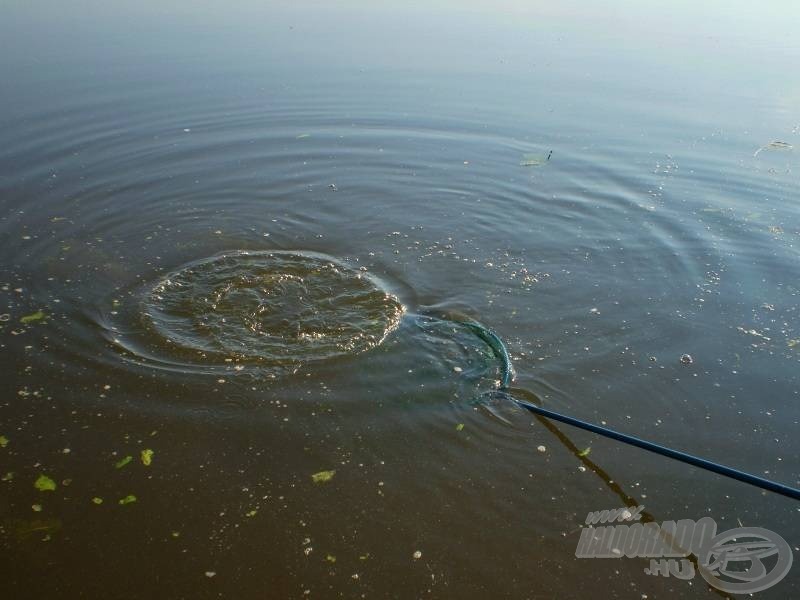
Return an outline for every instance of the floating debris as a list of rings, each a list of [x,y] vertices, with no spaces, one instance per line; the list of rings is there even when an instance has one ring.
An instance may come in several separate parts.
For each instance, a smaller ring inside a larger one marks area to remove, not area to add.
[[[738,325],[737,331],[749,335],[760,338],[766,341],[771,341],[771,338],[760,332],[755,329],[747,329]]]
[[[551,150],[547,155],[541,154],[523,154],[522,158],[520,162],[520,166],[527,167],[531,167],[540,166],[544,164],[549,161],[552,154]]]
[[[314,483],[323,483],[328,482],[332,480],[336,472],[335,470],[331,470],[327,471],[321,471],[316,473],[311,476]]]
[[[0,435],[0,448],[4,448],[8,445],[9,441],[9,439],[7,437]]]
[[[683,364],[688,365],[693,363],[693,359],[691,355],[687,354],[683,354],[680,358],[680,362]]]
[[[34,483],[35,488],[40,491],[55,491],[56,487],[55,481],[49,477],[45,475],[40,475]]]
[[[115,463],[115,468],[120,469],[124,467],[130,463],[133,459],[133,457],[129,455]]]
[[[537,448],[537,450],[541,453],[547,452],[546,451],[546,447],[543,445],[539,445]]]
[[[121,505],[125,505],[137,502],[137,497],[134,495],[128,495],[117,502]]]
[[[465,426],[464,423],[460,423],[456,425],[456,429],[457,431],[461,431],[463,430]]]
[[[24,316],[20,318],[20,322],[24,324],[28,324],[39,321],[45,319],[47,315],[43,311],[39,310],[34,313]]]
[[[761,147],[755,152],[753,156],[755,157],[761,152],[765,150],[791,150],[794,148],[791,144],[781,141],[773,141]]]
[[[146,466],[150,466],[152,462],[152,459],[154,455],[154,451],[151,449],[145,449],[141,451],[141,460],[142,464]]]
[[[99,497],[94,497],[93,496],[92,501],[95,505],[99,505],[103,503],[103,499]]]
[[[578,456],[581,457],[585,457],[589,455],[591,451],[591,447],[587,447],[578,453]]]
[[[421,551],[418,550],[413,553],[412,557],[416,560],[420,559],[422,556],[422,555]]]

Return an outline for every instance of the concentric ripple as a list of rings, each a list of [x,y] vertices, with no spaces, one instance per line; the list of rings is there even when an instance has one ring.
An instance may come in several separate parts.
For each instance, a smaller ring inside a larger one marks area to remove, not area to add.
[[[403,307],[395,297],[383,289],[375,279],[328,256],[301,252],[242,252],[224,254],[195,262],[169,274],[152,288],[143,301],[143,315],[146,325],[178,352],[190,352],[214,363],[220,359],[281,365],[303,363],[364,351],[377,345],[396,327],[403,313]]]

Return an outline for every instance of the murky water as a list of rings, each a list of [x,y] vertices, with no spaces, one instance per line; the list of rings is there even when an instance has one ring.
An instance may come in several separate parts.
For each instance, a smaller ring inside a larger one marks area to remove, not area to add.
[[[478,320],[506,340],[515,366],[514,393],[551,408],[798,486],[800,147],[798,9],[791,3],[674,3],[662,11],[619,0],[601,9],[570,3],[390,5],[191,4],[9,3],[0,21],[0,370],[4,393],[0,408],[0,550],[3,588],[10,597],[231,598],[355,597],[448,598],[720,597],[703,582],[645,576],[646,559],[588,560],[573,556],[587,512],[639,501],[657,521],[714,517],[722,530],[745,525],[772,528],[796,548],[800,543],[800,510],[795,502],[532,416],[491,393],[501,372],[489,346],[461,323]],[[800,588],[798,568],[760,598],[792,597]],[[40,492],[34,484],[44,474],[56,488]]]

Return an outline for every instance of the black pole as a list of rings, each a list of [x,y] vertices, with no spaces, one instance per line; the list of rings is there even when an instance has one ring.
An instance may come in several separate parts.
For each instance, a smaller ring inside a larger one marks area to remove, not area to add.
[[[533,413],[558,421],[625,443],[725,476],[798,500],[800,500],[800,489],[795,488],[769,480],[717,463],[625,434],[540,407],[525,401],[514,398],[508,394],[517,404]]]
[[[538,406],[514,397],[509,387],[513,379],[513,370],[509,353],[502,339],[491,330],[478,323],[468,322],[464,324],[471,328],[491,348],[502,364],[499,391],[522,407],[538,415],[561,422],[670,458],[777,493],[796,500],[800,500],[800,489],[775,482],[717,463],[603,427]]]

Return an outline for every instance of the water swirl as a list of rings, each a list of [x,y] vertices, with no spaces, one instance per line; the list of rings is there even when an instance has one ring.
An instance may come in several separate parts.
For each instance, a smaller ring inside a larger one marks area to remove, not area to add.
[[[147,330],[170,347],[170,352],[183,361],[258,363],[269,365],[292,365],[362,352],[379,344],[397,325],[403,313],[403,307],[395,297],[382,289],[374,278],[329,256],[302,252],[257,252],[237,251],[199,260],[170,273],[154,285],[142,301],[143,319]]]

